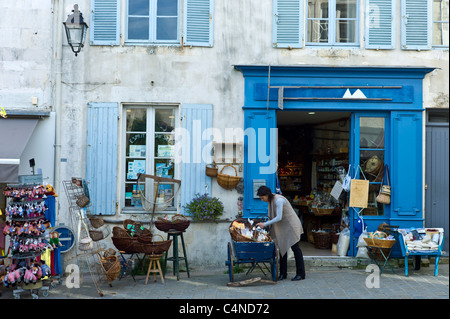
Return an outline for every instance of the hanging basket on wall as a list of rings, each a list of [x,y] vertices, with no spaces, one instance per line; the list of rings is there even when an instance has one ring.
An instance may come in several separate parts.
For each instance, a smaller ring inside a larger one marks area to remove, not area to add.
[[[238,176],[236,168],[233,165],[229,164],[225,165],[217,175],[217,183],[222,187],[226,189],[231,189],[235,188],[238,184],[240,180],[240,177]],[[234,169],[235,173],[236,176],[229,175],[221,173],[223,172],[223,170],[227,167],[231,167]]]

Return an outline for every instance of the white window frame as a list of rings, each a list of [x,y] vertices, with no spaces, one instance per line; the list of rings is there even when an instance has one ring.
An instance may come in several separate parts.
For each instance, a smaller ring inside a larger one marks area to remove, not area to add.
[[[162,133],[168,134],[165,132],[155,132],[155,109],[175,109],[175,128],[180,126],[179,120],[180,116],[180,108],[178,104],[162,103],[153,103],[151,104],[129,104],[123,105],[122,114],[122,143],[120,155],[121,161],[120,159],[121,184],[120,188],[121,208],[121,213],[149,213],[142,207],[138,207],[126,206],[126,183],[136,183],[136,181],[131,182],[127,182],[127,167],[126,169],[127,160],[130,156],[126,157],[126,136],[127,132],[126,127],[127,121],[127,117],[126,113],[128,109],[146,109],[146,129],[146,156],[141,159],[146,159],[146,174],[155,175],[155,159],[167,159],[164,157],[157,157],[155,153],[155,147],[154,142],[155,138],[155,134]],[[164,212],[165,214],[169,213],[177,213],[179,206],[179,195],[174,197],[174,206],[167,208]],[[176,158],[177,154],[175,154],[174,161],[174,179],[179,179],[180,169],[179,160]],[[169,134],[176,136],[174,130]]]
[[[309,47],[320,46],[324,46],[331,47],[329,46],[350,47],[360,47],[360,26],[361,22],[360,17],[360,0],[356,0],[356,19],[355,33],[356,42],[348,43],[336,42],[336,20],[339,18],[336,18],[336,2],[339,0],[328,0],[328,18],[308,18],[308,2],[306,2],[305,13],[305,45]],[[324,43],[316,42],[308,42],[308,22],[312,20],[328,20],[328,42]]]
[[[157,40],[156,28],[157,22],[157,0],[149,0],[149,38],[148,40],[136,39],[128,39],[128,29],[129,7],[129,0],[125,0],[125,44],[140,45],[138,44],[146,45],[150,44],[163,45],[181,45],[181,18],[182,20],[181,11],[181,0],[177,0],[177,40]]]
[[[446,20],[434,20],[434,0],[432,0],[431,8],[432,12],[432,28],[431,32],[432,38],[431,43],[432,41],[432,47],[435,48],[443,48],[445,49],[450,47],[447,45],[435,45],[433,44],[434,36],[434,27],[436,23],[443,25],[446,23],[447,25],[449,24],[449,20],[445,21]],[[443,3],[446,0],[442,0]],[[442,35],[445,36],[445,34]],[[441,13],[442,15],[442,12]]]

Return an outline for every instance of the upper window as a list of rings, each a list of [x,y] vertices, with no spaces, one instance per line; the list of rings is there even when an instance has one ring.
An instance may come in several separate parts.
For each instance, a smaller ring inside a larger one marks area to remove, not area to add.
[[[318,45],[322,44],[329,45],[358,45],[358,23],[359,0],[309,0],[307,8],[306,39],[306,43],[310,45]]]
[[[180,33],[179,35],[180,25],[179,19],[180,13],[180,0],[127,0],[126,35],[126,42],[161,43],[180,43]]]
[[[449,47],[449,14],[448,1],[440,0],[433,0],[433,5],[432,9],[433,15],[432,40],[432,45],[435,47]]]

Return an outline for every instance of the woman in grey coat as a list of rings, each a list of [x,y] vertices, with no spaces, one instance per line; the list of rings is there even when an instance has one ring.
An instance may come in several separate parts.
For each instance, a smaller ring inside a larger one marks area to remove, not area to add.
[[[277,280],[284,280],[287,276],[287,252],[290,247],[294,253],[296,264],[296,276],[292,279],[293,281],[305,279],[305,270],[303,256],[302,252],[299,246],[300,237],[303,232],[303,228],[299,219],[288,200],[284,197],[277,194],[273,194],[271,190],[266,186],[262,186],[258,189],[257,194],[261,200],[268,203],[268,209],[269,221],[262,223],[258,223],[257,226],[264,228],[272,224],[271,237],[275,240],[280,252],[280,276]]]

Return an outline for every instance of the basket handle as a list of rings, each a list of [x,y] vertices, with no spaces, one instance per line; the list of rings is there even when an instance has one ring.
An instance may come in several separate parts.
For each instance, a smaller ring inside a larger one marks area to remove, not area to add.
[[[180,218],[184,220],[188,220],[187,219],[184,215],[178,214],[174,214],[176,215],[172,216],[172,221],[176,220],[176,219]]]
[[[231,164],[226,164],[228,165],[225,165],[221,170],[220,172],[221,174],[224,169],[225,168],[229,166],[231,166],[235,171],[236,176],[238,176],[236,168]]]
[[[155,240],[155,236],[157,236],[161,237],[162,241],[164,241],[164,239],[161,235],[157,234],[154,234],[152,238],[152,242],[155,242],[154,238]]]

